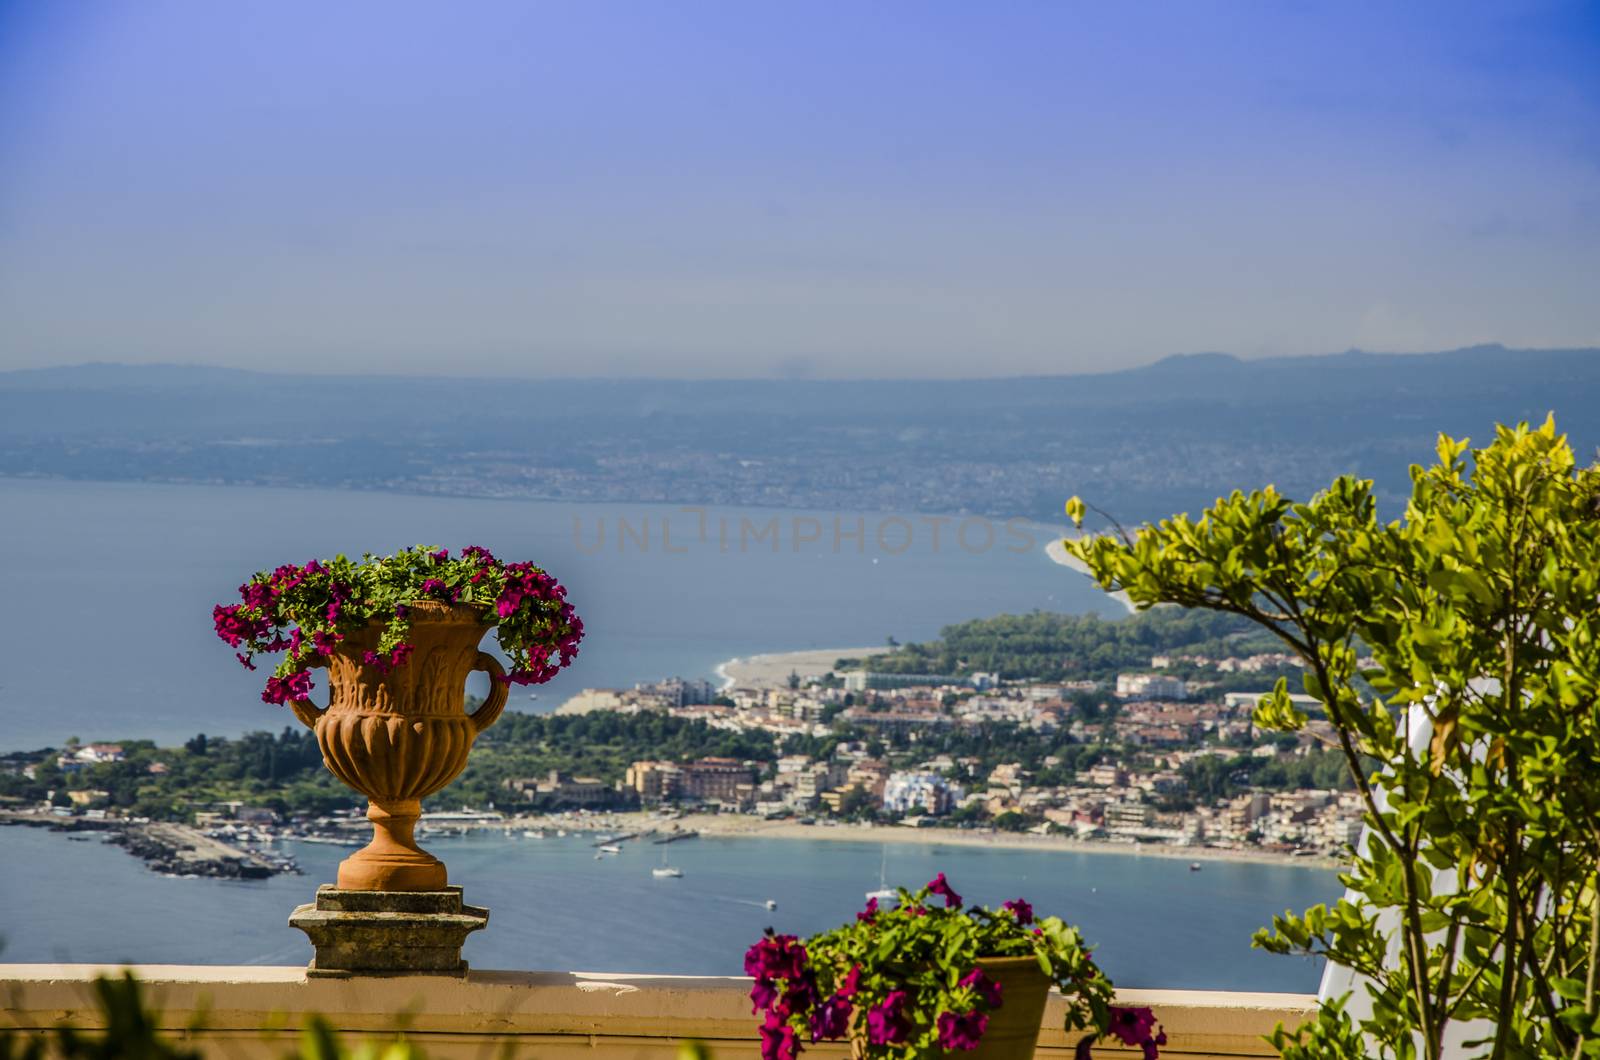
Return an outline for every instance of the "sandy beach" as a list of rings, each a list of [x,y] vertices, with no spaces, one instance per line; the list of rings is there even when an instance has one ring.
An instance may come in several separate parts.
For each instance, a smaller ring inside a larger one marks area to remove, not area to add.
[[[790,673],[798,674],[801,678],[819,677],[833,670],[835,662],[842,658],[858,658],[887,651],[885,646],[823,649],[763,654],[728,660],[715,668],[723,689],[735,687],[756,689],[787,688]]]
[[[562,828],[627,833],[651,830],[684,830],[721,838],[753,838],[937,845],[1138,856],[1195,862],[1216,861],[1246,862],[1328,870],[1348,867],[1342,861],[1319,856],[1301,857],[1272,851],[1111,842],[1066,837],[933,827],[913,828],[894,825],[823,823],[804,825],[793,819],[772,821],[738,814],[694,814],[667,821],[654,814],[638,812],[592,816],[579,824],[563,818]],[[545,827],[555,826],[546,820]]]

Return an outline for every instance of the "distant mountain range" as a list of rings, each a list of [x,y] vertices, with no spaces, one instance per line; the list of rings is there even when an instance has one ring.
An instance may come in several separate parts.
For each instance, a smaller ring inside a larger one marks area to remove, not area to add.
[[[1202,506],[1223,491],[1271,483],[1304,496],[1344,471],[1373,477],[1391,503],[1405,490],[1407,464],[1429,459],[1436,431],[1485,438],[1496,422],[1540,419],[1551,410],[1585,455],[1600,445],[1600,349],[1509,349],[1494,345],[1427,354],[1348,353],[1245,361],[1219,352],[1174,356],[1141,368],[1104,374],[951,381],[727,381],[520,379],[284,375],[207,367],[95,364],[0,373],[0,475],[284,485],[600,501],[739,504],[853,510],[964,511],[1056,519],[1064,497],[1078,492],[1126,521]]]

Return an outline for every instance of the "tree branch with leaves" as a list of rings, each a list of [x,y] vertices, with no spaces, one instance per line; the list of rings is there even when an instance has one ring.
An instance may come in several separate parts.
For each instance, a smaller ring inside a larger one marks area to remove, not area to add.
[[[1197,519],[1182,514],[1132,532],[1090,534],[1064,543],[1106,590],[1121,590],[1141,609],[1166,603],[1242,615],[1276,637],[1305,661],[1304,686],[1331,721],[1363,806],[1369,835],[1342,879],[1357,898],[1278,917],[1254,942],[1271,952],[1321,955],[1362,975],[1367,1005],[1330,1000],[1305,1027],[1278,1030],[1272,1041],[1284,1057],[1442,1057],[1450,1040],[1491,1058],[1600,1056],[1595,967],[1600,899],[1600,469],[1579,466],[1567,441],[1548,419],[1541,427],[1500,427],[1484,449],[1441,435],[1435,464],[1412,468],[1412,494],[1400,519],[1381,521],[1370,481],[1342,477],[1307,502],[1296,503],[1270,487],[1220,499]],[[1282,681],[1257,704],[1256,724],[1290,731],[1307,724]],[[1080,527],[1088,508],[1074,497],[1066,511]]]

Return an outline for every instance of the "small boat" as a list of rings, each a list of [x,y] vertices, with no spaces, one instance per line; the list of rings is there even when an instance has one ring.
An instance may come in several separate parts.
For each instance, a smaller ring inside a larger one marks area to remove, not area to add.
[[[598,853],[593,856],[593,860],[604,860],[604,856]]]
[[[604,854],[617,855],[622,852],[620,846],[608,844],[600,847],[600,852]]]
[[[544,833],[540,831],[530,830],[524,830],[522,833],[523,838],[534,839],[544,839],[545,837]]]
[[[898,893],[895,889],[888,888],[886,884],[886,870],[887,846],[882,848],[882,855],[880,863],[880,872],[879,889],[866,892],[865,897],[869,900],[875,900],[881,903],[884,902],[897,901]]]
[[[1202,871],[1202,865],[1198,862],[1191,862],[1189,866],[1189,871],[1194,872]]]
[[[765,901],[765,907],[769,910],[775,910],[777,907],[777,902],[770,898]]]
[[[684,875],[681,869],[668,865],[666,858],[666,851],[663,849],[661,865],[651,870],[654,877],[659,878],[680,878]]]

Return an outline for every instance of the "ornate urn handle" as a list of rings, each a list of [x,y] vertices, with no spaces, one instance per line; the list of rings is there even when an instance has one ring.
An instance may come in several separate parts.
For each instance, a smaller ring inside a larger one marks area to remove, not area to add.
[[[473,669],[477,671],[486,671],[490,676],[490,689],[487,699],[478,709],[469,715],[477,733],[481,734],[497,720],[507,703],[509,695],[509,684],[505,679],[505,670],[495,657],[486,652],[479,651]]]
[[[308,698],[289,699],[288,704],[295,715],[306,727],[314,730],[316,722],[327,713],[327,708],[319,707]],[[306,667],[306,669],[312,669],[317,667]]]

